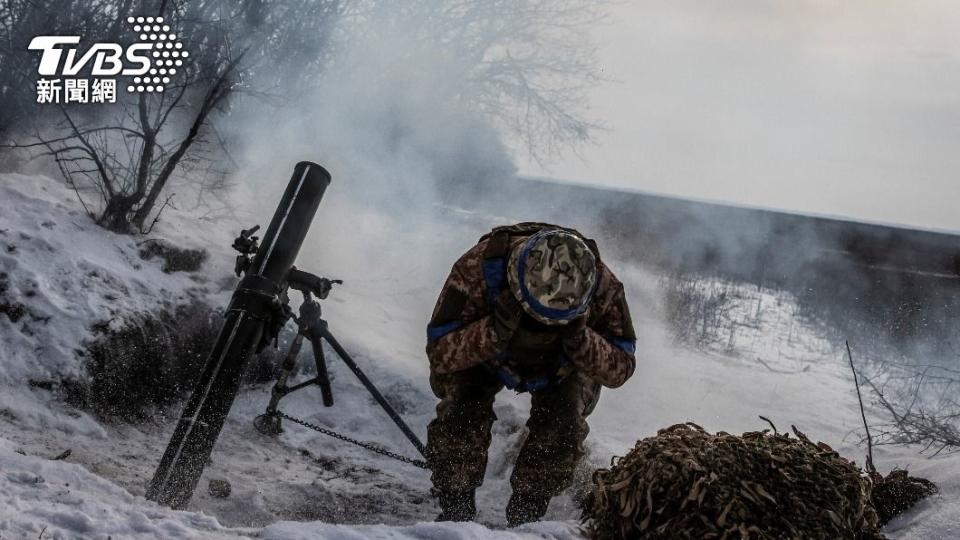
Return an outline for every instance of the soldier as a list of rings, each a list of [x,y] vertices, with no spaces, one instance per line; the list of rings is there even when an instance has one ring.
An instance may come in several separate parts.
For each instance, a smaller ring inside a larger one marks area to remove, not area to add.
[[[575,230],[542,223],[523,223],[494,229],[455,263],[440,294],[427,330],[431,388],[440,400],[436,417],[428,426],[427,458],[431,467],[434,490],[442,510],[438,521],[470,521],[476,516],[475,489],[482,484],[495,414],[493,410],[495,395],[505,387],[533,395],[527,435],[511,476],[512,495],[505,511],[510,527],[543,518],[551,498],[570,486],[589,428],[585,420],[597,403],[601,385],[613,388],[622,385],[634,372],[635,335],[621,283],[601,261],[596,244]]]

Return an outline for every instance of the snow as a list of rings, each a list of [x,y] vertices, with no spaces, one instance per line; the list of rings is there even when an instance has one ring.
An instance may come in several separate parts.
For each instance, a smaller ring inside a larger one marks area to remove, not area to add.
[[[259,530],[223,527],[215,517],[193,512],[175,511],[144,500],[76,464],[22,455],[8,441],[0,438],[0,538],[38,538],[63,539],[94,538],[262,538],[278,540],[419,539],[452,539],[479,540],[495,538],[527,539],[575,535],[575,526],[571,524],[548,523],[520,528],[510,533],[496,532],[477,524],[423,523],[403,527],[373,526],[347,526],[321,523],[311,524],[279,522]]]
[[[224,538],[237,536],[221,534],[224,530],[213,517],[187,512],[176,512],[140,500],[115,484],[92,473],[80,465],[19,454],[16,447],[0,437],[0,499],[3,509],[0,513],[0,537],[9,538],[38,537],[42,531],[46,538],[95,538],[133,536],[164,538]]]
[[[146,501],[142,494],[176,420],[172,417],[141,425],[109,425],[63,404],[54,392],[27,383],[83,376],[82,363],[76,352],[91,335],[90,325],[102,320],[118,326],[125,315],[198,298],[223,306],[229,293],[218,284],[230,274],[233,256],[227,248],[234,224],[220,224],[196,238],[188,220],[174,212],[158,225],[158,234],[183,246],[207,248],[212,255],[202,272],[165,274],[159,262],[139,259],[137,238],[107,233],[89,221],[68,189],[47,177],[0,174],[0,272],[5,273],[6,290],[0,297],[23,303],[28,312],[16,322],[0,313],[0,538],[122,538],[254,538],[287,539],[575,538],[578,512],[569,492],[553,501],[545,522],[505,531],[502,509],[509,494],[509,473],[524,432],[529,397],[501,392],[495,405],[498,418],[484,486],[478,491],[478,524],[430,523],[437,510],[429,495],[430,480],[424,472],[290,424],[277,439],[261,435],[251,425],[269,399],[269,385],[246,388],[237,399],[211,460],[186,511],[174,511]],[[642,269],[608,260],[626,285],[639,336],[637,373],[622,389],[605,390],[590,422],[589,455],[580,479],[661,427],[687,421],[731,433],[765,428],[761,413],[783,430],[792,425],[861,463],[863,454],[856,397],[842,350],[814,325],[797,317],[795,300],[784,293],[729,284],[701,283],[702,287],[724,286],[736,294],[719,328],[723,339],[692,348],[674,341],[664,321],[661,280]],[[320,213],[297,266],[346,281],[323,305],[331,330],[422,438],[433,413],[434,400],[427,381],[423,331],[437,291],[453,259],[493,223],[492,218],[440,208],[448,227],[441,236],[427,225],[397,231],[388,218],[338,199],[335,211]],[[914,448],[883,446],[874,451],[881,470],[904,467],[939,484],[942,492],[891,523],[885,532],[893,539],[960,538],[960,455],[923,456]],[[327,350],[334,390],[335,407],[324,409],[314,388],[285,397],[280,408],[291,415],[415,456],[415,451],[332,352]],[[230,480],[233,494],[225,500],[212,497],[205,486],[213,478]],[[346,217],[350,216],[351,234],[330,234]],[[72,453],[65,460],[52,459],[68,448]]]
[[[515,540],[571,537],[577,535],[576,527],[572,524],[554,523],[544,523],[533,526],[519,527],[511,531],[492,531],[478,524],[428,523],[421,523],[411,526],[392,527],[378,526],[348,526],[328,524],[312,524],[308,527],[298,523],[285,522],[270,526],[262,530],[261,537],[275,540],[401,540],[405,539],[432,540],[460,539],[465,540],[482,540],[492,538]]]

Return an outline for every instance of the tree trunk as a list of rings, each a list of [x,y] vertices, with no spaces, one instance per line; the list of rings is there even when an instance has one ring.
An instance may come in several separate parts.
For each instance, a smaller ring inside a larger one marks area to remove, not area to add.
[[[130,196],[118,195],[111,198],[108,202],[103,212],[97,222],[102,226],[117,233],[128,234],[132,232],[132,224],[130,215],[133,208],[140,198],[135,196]]]
[[[242,59],[246,50],[235,59],[229,62],[221,72],[213,86],[206,94],[197,112],[186,136],[171,156],[155,179],[148,192],[144,201],[137,210],[132,222],[142,229],[160,194],[181,160],[196,139],[208,116],[230,92],[229,81],[233,71]]]

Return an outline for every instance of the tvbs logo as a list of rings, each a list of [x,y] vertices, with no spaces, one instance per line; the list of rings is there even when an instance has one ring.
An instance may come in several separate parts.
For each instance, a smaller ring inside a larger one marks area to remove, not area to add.
[[[189,56],[176,34],[162,17],[128,17],[127,22],[140,39],[127,47],[114,43],[95,43],[81,53],[81,36],[36,36],[27,48],[41,52],[38,72],[41,77],[37,82],[37,103],[116,103],[117,81],[114,77],[131,77],[126,90],[132,93],[163,92]]]

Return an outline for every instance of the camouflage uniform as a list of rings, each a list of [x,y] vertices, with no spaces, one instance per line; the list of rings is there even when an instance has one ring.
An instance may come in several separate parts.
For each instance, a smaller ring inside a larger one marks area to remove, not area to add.
[[[431,465],[433,485],[438,490],[461,491],[474,489],[482,484],[495,414],[493,408],[494,397],[506,384],[497,367],[504,366],[525,381],[550,376],[552,384],[532,392],[532,409],[527,425],[530,431],[516,462],[511,480],[514,491],[552,497],[570,485],[575,466],[583,454],[582,444],[589,431],[586,419],[597,403],[601,386],[619,387],[632,375],[635,365],[634,355],[635,337],[621,282],[597,259],[597,286],[591,303],[584,313],[587,328],[574,347],[565,349],[556,331],[528,320],[505,348],[499,344],[493,327],[490,284],[491,250],[501,255],[524,241],[529,235],[509,235],[508,245],[498,249],[490,243],[503,242],[505,235],[487,235],[455,263],[440,295],[428,329],[427,353],[430,361],[432,389],[439,399],[436,418],[428,427],[427,459]]]

